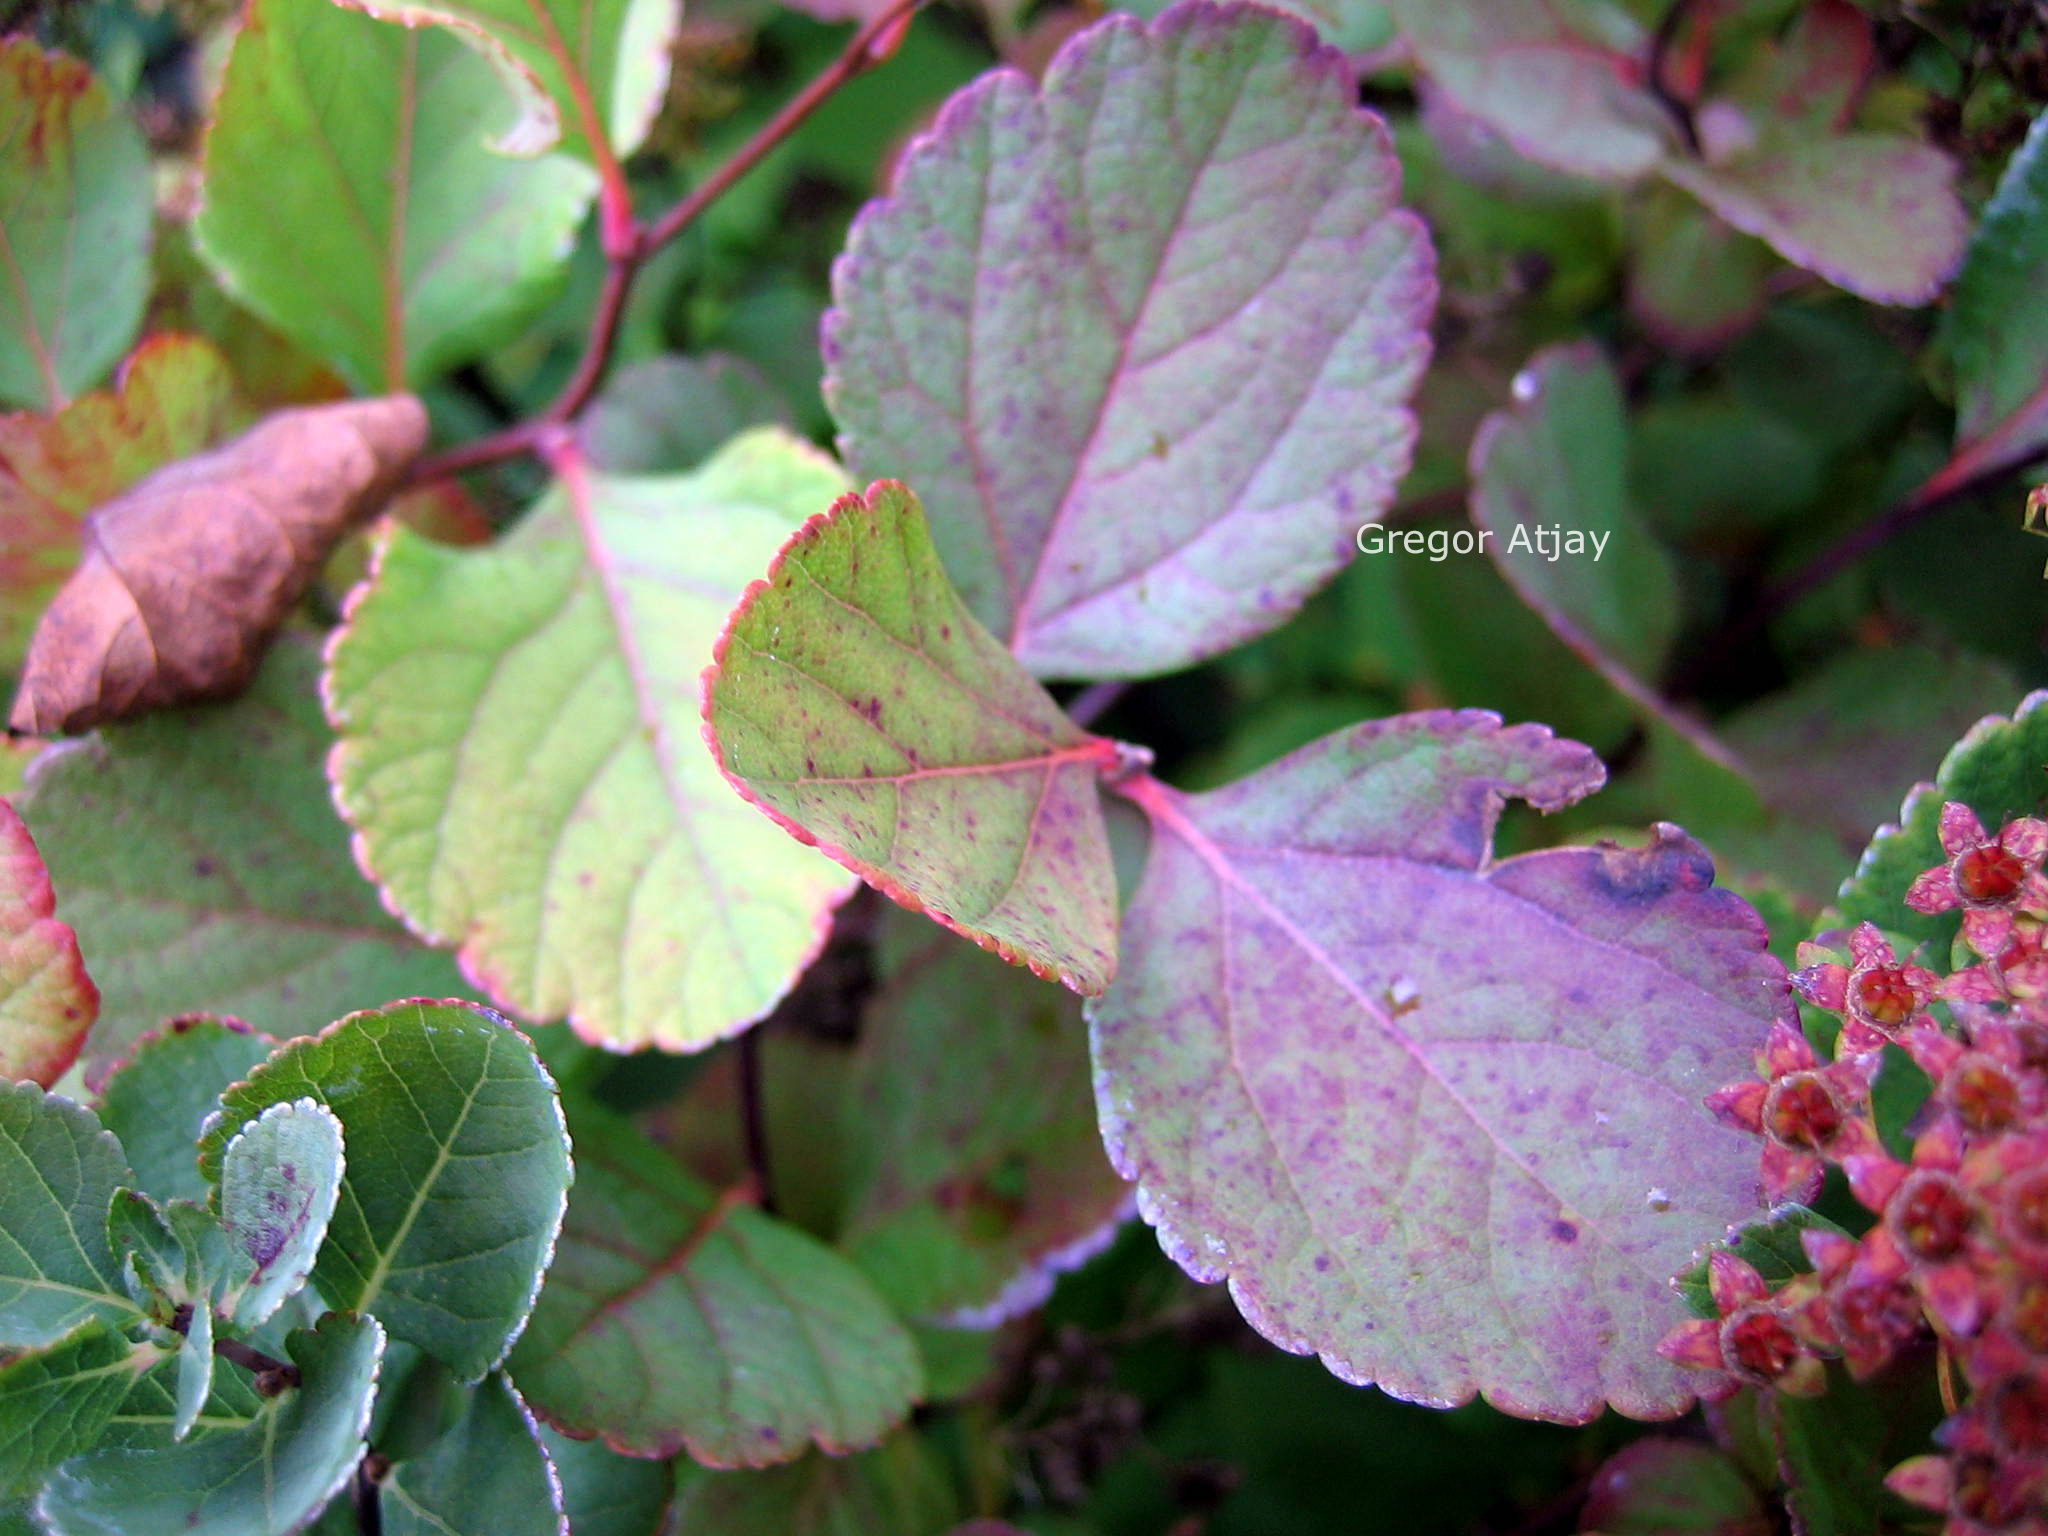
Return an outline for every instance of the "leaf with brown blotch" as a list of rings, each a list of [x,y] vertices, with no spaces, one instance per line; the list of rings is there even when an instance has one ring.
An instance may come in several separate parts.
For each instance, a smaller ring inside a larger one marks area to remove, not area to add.
[[[114,388],[81,396],[55,415],[20,412],[0,415],[0,668],[15,669],[22,661],[37,617],[78,563],[80,524],[90,511],[166,464],[212,447],[253,423],[255,416],[241,396],[233,370],[214,343],[197,336],[173,333],[151,336],[124,361]]]
[[[55,917],[55,899],[47,869],[30,833],[9,801],[0,798],[0,1079],[29,1079],[48,1089],[69,1068],[98,1013],[99,993],[83,967],[75,932]]]
[[[11,719],[14,730],[38,734],[75,731],[160,708],[232,695],[246,685],[276,629],[343,532],[382,505],[425,442],[426,416],[411,396],[391,396],[279,412],[220,449],[164,468],[93,513],[86,523],[83,561],[44,615],[31,644]]]

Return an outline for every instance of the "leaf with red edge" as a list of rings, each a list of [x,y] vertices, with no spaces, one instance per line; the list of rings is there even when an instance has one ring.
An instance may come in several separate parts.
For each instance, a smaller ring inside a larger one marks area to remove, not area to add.
[[[152,197],[150,165],[142,135],[84,63],[57,52],[47,52],[29,36],[0,37],[0,274],[0,403],[60,410],[76,392],[96,384],[127,349],[140,321],[148,290]]]
[[[805,843],[814,843],[887,894],[1011,960],[1087,994],[1101,993],[1115,972],[1116,890],[1096,783],[1120,764],[1115,744],[1082,732],[970,613],[941,566],[916,495],[886,480],[840,500],[800,529],[733,613],[703,687],[707,735],[732,785]]]
[[[1598,788],[1604,772],[1588,749],[1480,711],[1399,716],[1338,733],[1220,791],[1189,797],[1142,777],[1124,789],[1152,818],[1152,853],[1124,924],[1124,975],[1091,1011],[1104,1139],[1168,1252],[1197,1279],[1225,1280],[1251,1323],[1284,1349],[1317,1353],[1336,1375],[1416,1400],[1453,1405],[1479,1392],[1511,1413],[1583,1423],[1608,1403],[1636,1417],[1674,1416],[1692,1400],[1693,1384],[1654,1350],[1678,1314],[1668,1283],[1699,1240],[1754,1208],[1755,1143],[1711,1120],[1701,1097],[1746,1070],[1761,1030],[1791,1011],[1783,967],[1765,952],[1763,925],[1739,897],[1713,888],[1709,858],[1678,829],[1661,825],[1648,848],[1558,848],[1493,862],[1492,829],[1506,796],[1555,810]]]
[[[329,764],[337,802],[356,830],[355,850],[396,911],[433,942],[458,945],[465,970],[503,1004],[537,1020],[567,1017],[588,1039],[695,1051],[767,1014],[821,945],[830,912],[854,883],[822,857],[792,844],[729,793],[702,738],[693,683],[743,586],[810,510],[828,502],[846,483],[833,461],[778,428],[738,436],[693,474],[615,477],[591,471],[573,448],[557,460],[557,486],[497,545],[466,552],[393,527],[381,538],[371,578],[355,590],[329,651],[325,701],[339,737]]]
[[[757,1467],[791,1461],[813,1444],[835,1454],[873,1444],[907,1414],[924,1389],[915,1344],[878,1295],[846,1260],[794,1228],[749,1207],[745,1186],[713,1195],[629,1123],[593,1106],[568,1104],[577,1173],[561,1238],[533,1314],[508,1363],[515,1383],[541,1417],[580,1438],[600,1434],[615,1451],[666,1457],[682,1449],[708,1466]]]
[[[1721,159],[1698,160],[1674,156],[1662,166],[1662,175],[1690,192],[1737,229],[1762,238],[1786,258],[1850,292],[1879,303],[1920,306],[1931,301],[1960,263],[1968,230],[1967,217],[1954,191],[1955,164],[1936,148],[1900,135],[1861,133],[1827,135],[1778,133],[1767,123],[1758,147]]]
[[[74,930],[55,916],[55,894],[41,856],[22,818],[6,799],[0,799],[0,1078],[27,1079],[49,1088],[70,1067],[99,1011],[99,992],[85,970]]]
[[[1531,160],[1583,176],[1626,181],[1653,169],[1674,139],[1671,120],[1642,85],[1647,35],[1626,9],[1608,0],[1386,0],[1426,75],[1463,111],[1479,118]]]
[[[1351,69],[1299,22],[1259,8],[1182,3],[1147,26],[1114,16],[1065,44],[1037,90],[1018,72],[994,72],[956,96],[898,169],[892,195],[863,212],[834,271],[836,309],[825,322],[826,389],[855,475],[900,477],[927,499],[938,549],[972,612],[1040,677],[1139,676],[1176,669],[1275,628],[1352,555],[1355,528],[1387,504],[1408,463],[1415,425],[1406,404],[1422,372],[1436,283],[1421,222],[1398,206],[1400,168],[1381,122],[1359,111]]]
[[[53,417],[21,412],[0,417],[0,669],[13,669],[22,659],[36,618],[79,560],[81,527],[85,514],[163,465],[209,448],[246,427],[254,418],[238,397],[230,368],[210,341],[173,333],[149,338],[124,364],[113,389],[82,396]]]

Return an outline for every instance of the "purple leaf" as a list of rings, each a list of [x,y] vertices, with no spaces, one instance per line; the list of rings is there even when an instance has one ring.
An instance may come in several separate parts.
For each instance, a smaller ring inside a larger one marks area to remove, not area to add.
[[[1400,171],[1382,124],[1357,110],[1349,66],[1299,23],[1257,8],[1188,3],[1145,25],[1113,17],[1067,44],[1036,91],[1020,73],[997,71],[957,96],[900,167],[893,196],[863,213],[837,266],[825,338],[828,393],[852,470],[909,480],[928,501],[940,554],[974,614],[1037,676],[1132,677],[1176,669],[1274,628],[1345,562],[1355,528],[1386,505],[1407,465],[1415,426],[1405,404],[1423,369],[1435,281],[1422,225],[1396,205]]]
[[[878,482],[864,496],[846,495],[800,529],[734,611],[703,682],[706,732],[728,781],[794,835],[819,847],[895,899],[1005,957],[1085,994],[1099,993],[1115,972],[1116,893],[1096,782],[1121,764],[1114,744],[1081,731],[967,610],[938,561],[916,497],[900,483]]]
[[[1153,851],[1123,928],[1124,971],[1116,989],[1091,1009],[1104,1137],[1168,1252],[1198,1279],[1227,1279],[1248,1320],[1283,1348],[1317,1353],[1338,1376],[1428,1403],[1457,1404],[1480,1392],[1510,1412],[1579,1423],[1607,1404],[1644,1418],[1681,1412],[1693,1389],[1654,1349],[1677,1314],[1669,1283],[1699,1239],[1755,1207],[1754,1145],[1711,1120],[1701,1096],[1746,1068],[1762,1029],[1790,1012],[1783,968],[1765,952],[1762,924],[1737,896],[1713,889],[1711,862],[1679,829],[1660,825],[1649,848],[1559,848],[1491,862],[1492,829],[1505,796],[1554,810],[1598,788],[1604,771],[1587,748],[1475,711],[1406,715],[1341,732],[1221,791],[1188,797],[1143,777],[1124,789],[1152,817]]]

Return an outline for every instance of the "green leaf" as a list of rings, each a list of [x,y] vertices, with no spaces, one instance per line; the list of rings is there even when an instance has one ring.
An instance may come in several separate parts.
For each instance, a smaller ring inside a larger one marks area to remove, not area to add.
[[[1108,1165],[1096,1126],[1086,1035],[1079,1000],[905,914],[884,914],[876,992],[865,1012],[842,1103],[848,1161],[834,1182],[844,1203],[835,1241],[901,1314],[922,1319],[966,1312],[985,1325],[1035,1305],[1050,1291],[1053,1277],[1102,1247],[1128,1208],[1129,1190]]]
[[[161,1427],[149,1444],[100,1450],[66,1463],[53,1475],[38,1510],[53,1536],[221,1536],[287,1536],[316,1515],[361,1457],[384,1335],[375,1319],[334,1313],[323,1319],[317,1329],[292,1332],[286,1349],[301,1373],[301,1385],[264,1402],[251,1421],[230,1427],[202,1428],[177,1445]]]
[[[201,1141],[202,1168],[219,1180],[229,1140],[268,1107],[309,1097],[334,1112],[350,1152],[337,1208],[314,1268],[314,1283],[331,1307],[377,1315],[395,1337],[417,1344],[471,1381],[498,1364],[527,1317],[561,1222],[570,1173],[569,1150],[554,1086],[523,1038],[496,1015],[475,1005],[421,999],[351,1015],[316,1037],[284,1045],[251,1079],[223,1094],[221,1115]]]
[[[91,1318],[122,1324],[135,1320],[135,1308],[121,1292],[116,1261],[107,1242],[107,1213],[115,1190],[131,1180],[119,1145],[89,1110],[29,1083],[0,1082],[0,1347],[32,1347],[52,1343]]]
[[[49,1088],[70,1067],[97,1015],[100,996],[84,966],[74,930],[55,916],[55,892],[37,846],[13,805],[0,798],[0,1079],[27,1079]]]
[[[252,416],[237,395],[230,366],[211,342],[192,336],[161,334],[150,337],[125,361],[115,388],[82,396],[54,415],[23,413],[0,416],[0,669],[18,669],[38,617],[79,559],[84,515],[159,467],[218,444],[250,424]]]
[[[1921,872],[1948,861],[1939,841],[1938,821],[1942,804],[1954,800],[1967,804],[1993,832],[2011,818],[2048,814],[2048,690],[2029,693],[2010,717],[1987,716],[1971,727],[1943,758],[1933,783],[1918,783],[1906,797],[1898,823],[1879,827],[1840,893],[1837,909],[1845,926],[1868,920],[1911,943],[1925,943],[1944,956],[1961,924],[1957,912],[1923,915],[1904,907],[1905,891]]]
[[[331,763],[338,802],[358,829],[360,851],[396,910],[437,941],[462,944],[463,965],[505,1005],[539,1020],[567,1015],[584,1036],[614,1045],[696,1049],[742,1028],[771,1009],[821,943],[824,919],[851,884],[823,858],[790,844],[731,794],[703,743],[695,683],[727,611],[792,527],[844,487],[835,465],[786,433],[771,429],[738,438],[695,475],[628,479],[591,474],[572,453],[554,490],[509,537],[488,549],[465,553],[392,529],[331,653],[326,696],[340,739]]]
[[[102,1319],[91,1318],[53,1344],[14,1356],[0,1365],[0,1497],[31,1492],[46,1472],[97,1443],[109,1420],[144,1368],[156,1358],[154,1347],[133,1345]]]
[[[2048,111],[2035,122],[2007,168],[1970,241],[1942,333],[1957,375],[1957,444],[1992,444],[2000,459],[2028,453],[2048,440],[2048,313],[2036,299],[2048,284]]]
[[[674,1494],[675,1470],[670,1462],[620,1456],[597,1440],[576,1440],[543,1424],[538,1432],[561,1483],[563,1504],[573,1536],[656,1536],[665,1529]]]
[[[1630,1445],[1604,1463],[1596,1474],[1580,1516],[1580,1530],[1611,1536],[1768,1536],[1776,1529],[1760,1495],[1733,1458],[1713,1447],[1669,1436],[1652,1436]]]
[[[576,1107],[573,1123],[579,1174],[562,1240],[530,1325],[513,1353],[509,1370],[520,1389],[548,1421],[576,1435],[602,1434],[611,1447],[635,1455],[668,1456],[683,1448],[700,1461],[723,1466],[763,1466],[799,1457],[810,1442],[835,1453],[873,1443],[906,1415],[922,1388],[914,1344],[856,1269],[810,1237],[744,1206],[737,1191],[715,1198],[630,1125],[594,1108]]]
[[[172,1200],[160,1205],[148,1195],[130,1188],[116,1191],[107,1214],[108,1239],[126,1290],[136,1304],[162,1326],[170,1326],[181,1306],[210,1311],[222,1282],[247,1277],[248,1262],[235,1265],[218,1219],[204,1207],[185,1200]]]
[[[1400,171],[1383,124],[1357,109],[1356,78],[1297,21],[1250,6],[1181,5],[1147,25],[1112,16],[1069,40],[1036,89],[1021,72],[992,72],[956,95],[898,165],[889,196],[863,211],[834,270],[835,310],[825,322],[826,390],[854,473],[907,480],[929,505],[935,543],[967,606],[1038,677],[1135,677],[1176,670],[1278,626],[1349,559],[1356,527],[1386,506],[1409,461],[1415,426],[1406,404],[1422,373],[1435,286],[1427,237],[1414,214],[1396,206]]]
[[[342,1187],[345,1169],[342,1125],[331,1110],[310,1099],[271,1104],[233,1136],[221,1158],[219,1203],[223,1228],[250,1269],[239,1293],[224,1310],[245,1328],[262,1324],[307,1281],[327,1231]]]
[[[153,198],[149,163],[142,136],[84,64],[18,35],[0,40],[0,265],[10,276],[0,287],[0,404],[60,411],[73,395],[98,383],[127,349],[140,321],[146,296]]]
[[[557,143],[603,170],[640,145],[667,88],[670,55],[678,22],[678,0],[358,0],[360,10],[413,28],[425,23],[444,24],[493,64],[517,101],[521,120],[502,136],[496,148],[507,154],[534,154]]]
[[[1869,1100],[1872,1120],[1886,1151],[1902,1162],[1910,1162],[1917,1137],[1908,1127],[1932,1093],[1933,1081],[1901,1046],[1889,1041],[1882,1048],[1878,1072],[1872,1084]]]
[[[1086,994],[1100,994],[1115,972],[1116,890],[1096,785],[1103,772],[1119,765],[1115,746],[1080,730],[971,614],[942,569],[915,494],[896,482],[878,482],[867,494],[843,497],[790,541],[730,619],[705,690],[705,720],[722,768],[734,786],[804,842],[814,843],[891,896],[1003,956]]]
[[[1491,535],[1485,550],[1520,595],[1559,639],[1633,705],[1646,722],[1664,726],[1708,760],[1736,775],[1742,771],[1724,746],[1662,699],[1653,685],[1680,626],[1678,586],[1671,559],[1628,506],[1628,432],[1619,380],[1595,346],[1577,343],[1540,352],[1514,381],[1514,404],[1483,421],[1471,449],[1472,521]]]
[[[1843,872],[1898,803],[1899,792],[1987,708],[2012,697],[2016,687],[2009,669],[1974,655],[1918,645],[1850,650],[1823,663],[1780,691],[1722,720],[1716,732],[1752,774],[1762,805],[1731,803],[1726,795],[1679,798],[1677,777],[1656,762],[1664,802],[1732,868],[1775,879],[1818,909],[1839,889]],[[1889,930],[1907,914],[1874,919]]]
[[[396,1465],[382,1487],[383,1529],[387,1536],[570,1536],[561,1491],[531,1415],[501,1374],[492,1374],[470,1393],[463,1417],[423,1456]]]
[[[459,994],[462,982],[447,958],[424,949],[385,912],[352,863],[346,829],[334,814],[321,766],[331,741],[318,710],[312,647],[288,636],[273,647],[251,691],[230,704],[150,718],[51,748],[37,759],[17,805],[52,867],[63,872],[66,911],[102,989],[102,1017],[86,1047],[87,1063],[96,1073],[166,1016],[207,1011],[235,1015],[277,1035],[296,1035],[371,998]]]
[[[685,1466],[681,1472],[675,1536],[876,1536],[942,1536],[965,1514],[931,1448],[919,1436],[905,1432],[862,1455],[843,1458],[813,1454],[791,1465],[756,1472],[721,1472]]]
[[[1711,353],[1744,331],[1764,313],[1773,261],[1767,247],[1716,219],[1692,201],[1668,190],[1642,200],[1630,260],[1628,309],[1661,344],[1681,353]]]
[[[1872,302],[1916,306],[1932,301],[1962,259],[1968,220],[1954,189],[1955,164],[1936,148],[1905,136],[1869,133],[1780,135],[1766,129],[1761,148],[1717,162],[1673,155],[1659,167],[1665,177],[1693,194],[1735,228],[1763,239],[1787,259]]]
[[[1839,1362],[1830,1365],[1826,1394],[1808,1399],[1771,1393],[1768,1414],[1774,1419],[1780,1475],[1786,1507],[1800,1536],[1881,1536],[1925,1521],[1922,1512],[1908,1507],[1884,1486],[1883,1476],[1904,1458],[1927,1450],[1927,1437],[1943,1414],[1935,1398],[1935,1372],[1924,1369],[1890,1372],[1870,1382],[1853,1382]]]
[[[359,392],[398,391],[432,378],[510,336],[545,305],[564,274],[574,233],[596,189],[594,173],[565,154],[518,160],[488,148],[485,133],[506,113],[503,86],[483,59],[443,29],[392,26],[327,0],[254,0],[237,35],[206,140],[205,199],[194,229],[199,248],[228,288],[287,335],[334,364]]]
[[[216,1110],[221,1091],[247,1077],[279,1044],[238,1021],[189,1015],[143,1036],[113,1068],[103,1087],[97,1110],[102,1123],[121,1140],[139,1187],[162,1200],[207,1201],[211,1187],[200,1172],[196,1145],[205,1120]]]
[[[1755,1268],[1773,1289],[1812,1269],[1801,1243],[1799,1234],[1810,1229],[1847,1235],[1837,1223],[1797,1203],[1786,1202],[1732,1231],[1730,1239],[1714,1244],[1672,1281],[1688,1309],[1698,1318],[1717,1319],[1720,1314],[1710,1291],[1708,1251],[1725,1248]]]

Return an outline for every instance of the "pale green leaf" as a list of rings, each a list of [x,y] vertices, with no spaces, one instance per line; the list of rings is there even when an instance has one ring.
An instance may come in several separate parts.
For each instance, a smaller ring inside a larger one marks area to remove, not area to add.
[[[219,1201],[222,1225],[251,1270],[228,1312],[244,1327],[260,1325],[307,1280],[325,1236],[341,1190],[345,1167],[342,1126],[332,1111],[311,1099],[271,1104],[232,1138],[222,1156]]]
[[[561,1493],[531,1415],[501,1374],[492,1374],[471,1393],[463,1416],[424,1456],[398,1464],[383,1485],[381,1501],[385,1536],[570,1536]]]
[[[732,616],[705,693],[705,718],[725,773],[737,789],[805,842],[814,842],[887,894],[1018,964],[1092,996],[1115,974],[1116,892],[1096,785],[1120,764],[1116,747],[1079,729],[968,609],[941,566],[916,495],[887,480],[837,502],[791,540]]]
[[[269,1106],[311,1097],[339,1119],[349,1154],[338,1203],[314,1269],[314,1283],[330,1306],[377,1315],[394,1336],[418,1345],[470,1380],[494,1367],[525,1322],[561,1222],[570,1173],[569,1150],[553,1083],[523,1038],[495,1014],[469,1004],[414,1000],[350,1016],[314,1038],[288,1043],[250,1078],[223,1095],[221,1116],[201,1141],[202,1167],[219,1178],[228,1141]]]
[[[730,792],[702,740],[696,682],[727,612],[793,528],[844,488],[836,466],[786,433],[771,428],[738,438],[694,475],[613,479],[568,460],[556,487],[509,537],[483,551],[457,551],[393,529],[331,655],[326,696],[340,739],[331,768],[367,866],[417,930],[461,947],[465,968],[507,1006],[539,1020],[568,1016],[586,1038],[696,1050],[766,1014],[819,947],[826,915],[852,884],[819,855],[794,845]]]
[[[791,1460],[813,1443],[835,1453],[872,1444],[907,1414],[923,1388],[914,1344],[865,1280],[845,1260],[793,1228],[747,1207],[737,1191],[716,1198],[630,1125],[593,1108],[577,1108],[574,1125],[579,1174],[562,1240],[534,1315],[509,1364],[515,1383],[548,1421],[578,1435],[600,1434],[616,1450],[662,1457],[684,1449],[699,1460],[725,1466],[761,1466]]]
[[[200,250],[230,290],[300,344],[332,363],[359,391],[400,390],[434,377],[511,335],[544,305],[564,274],[574,232],[595,192],[595,174],[565,154],[518,160],[488,148],[486,138],[507,116],[506,92],[483,58],[442,29],[393,26],[326,0],[254,0],[237,35],[206,140],[204,203],[194,229]]]
[[[233,1015],[283,1037],[316,1028],[369,999],[460,993],[461,980],[447,957],[427,951],[384,911],[352,862],[346,829],[336,816],[320,766],[332,741],[319,715],[312,647],[288,635],[274,646],[250,692],[230,704],[150,718],[51,748],[38,758],[17,806],[53,868],[63,871],[65,909],[102,989],[102,1013],[84,1054],[97,1072],[167,1016],[207,1011]]]
[[[48,1470],[96,1444],[114,1412],[156,1352],[151,1346],[134,1346],[104,1320],[93,1317],[54,1343],[16,1356],[0,1364],[0,1497],[30,1492]]]
[[[176,1409],[172,1432],[174,1442],[185,1439],[197,1422],[211,1394],[214,1371],[214,1317],[210,1306],[194,1307],[178,1350],[176,1382]]]
[[[107,1233],[109,1206],[116,1189],[131,1181],[119,1144],[86,1108],[27,1083],[0,1082],[0,1347],[37,1346],[53,1342],[94,1317],[121,1325],[135,1319],[136,1310],[122,1292]]]
[[[76,394],[98,383],[125,352],[139,324],[149,284],[148,262],[153,201],[148,157],[142,136],[84,64],[19,35],[0,40],[0,266],[9,277],[0,283],[0,404],[58,411]]]
[[[53,1536],[222,1536],[287,1536],[316,1515],[362,1455],[384,1335],[376,1320],[336,1313],[324,1318],[317,1329],[294,1331],[286,1346],[302,1382],[265,1401],[248,1422],[196,1429],[183,1443],[172,1442],[168,1427],[157,1427],[148,1443],[98,1450],[66,1463],[54,1474],[39,1501],[38,1512]]]

